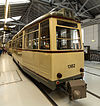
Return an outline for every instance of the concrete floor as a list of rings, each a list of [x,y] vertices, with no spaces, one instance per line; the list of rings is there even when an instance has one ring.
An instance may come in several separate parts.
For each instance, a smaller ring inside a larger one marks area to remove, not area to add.
[[[51,106],[51,104],[48,100],[42,93],[29,79],[24,76],[13,61],[11,57],[6,54],[5,54],[0,57],[0,106]]]
[[[26,78],[18,68],[14,62],[13,63],[12,57],[6,54],[5,54],[0,57],[0,106],[51,106],[51,104],[49,101],[41,92],[34,84],[34,83],[30,81],[27,77]],[[87,98],[82,99],[73,101],[70,101],[67,95],[66,96],[63,92],[59,91],[48,92],[48,93],[54,100],[58,105],[59,106],[100,106],[100,70],[100,63],[96,62],[87,62],[89,61],[85,62],[85,75],[84,79],[89,87],[87,89],[91,92],[97,96],[95,96],[89,93],[87,93]],[[46,88],[45,89],[46,91]]]

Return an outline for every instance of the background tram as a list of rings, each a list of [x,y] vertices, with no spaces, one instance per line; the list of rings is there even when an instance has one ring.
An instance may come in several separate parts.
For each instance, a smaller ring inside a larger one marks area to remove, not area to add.
[[[29,24],[27,25],[13,37],[12,42],[12,55],[15,61],[22,67],[24,71],[38,81],[42,83],[51,89],[54,90],[61,85],[63,85],[67,87],[67,91],[69,92],[71,100],[72,99],[77,99],[86,97],[86,85],[84,81],[81,79],[83,79],[84,65],[84,54],[82,41],[81,26],[80,22],[77,21],[63,16],[60,16],[54,13],[50,13],[40,17]]]

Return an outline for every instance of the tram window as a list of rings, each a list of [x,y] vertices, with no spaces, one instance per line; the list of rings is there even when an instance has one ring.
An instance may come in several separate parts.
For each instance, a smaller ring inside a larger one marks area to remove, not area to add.
[[[16,40],[16,48],[19,48],[19,42],[20,41]]]
[[[39,24],[35,25],[31,27],[26,30],[26,33],[31,33],[31,32],[39,29],[39,25],[37,25]]]
[[[25,38],[27,42],[26,41],[27,47],[27,48],[32,49],[38,49],[38,40],[39,42],[38,33],[38,27],[39,25],[38,24],[31,27],[31,28],[26,30],[26,34],[27,34],[25,37]]]
[[[22,48],[22,37],[21,37],[19,38],[18,38],[16,42],[17,46],[17,48]]]
[[[11,48],[11,42],[9,42],[9,48]]]
[[[49,25],[49,20],[45,21],[40,24],[40,49],[50,49],[50,38]]]
[[[30,34],[27,35],[27,47],[30,49],[38,49],[38,31],[34,32]]]
[[[14,42],[13,45],[14,43],[13,48],[15,48],[15,44],[16,44],[14,40]]]
[[[80,39],[79,30],[67,28],[60,27],[56,27],[56,32],[57,44],[57,48],[58,50],[69,49],[81,49]]]
[[[16,48],[16,44],[15,39],[12,44],[12,47],[15,48]]]
[[[33,49],[38,49],[38,39],[39,41],[38,35],[38,31],[37,31],[33,33]]]
[[[72,27],[77,28],[77,24],[68,22],[57,20],[57,24],[59,25]]]
[[[12,47],[13,49],[14,47],[14,42],[13,40]]]
[[[22,48],[22,38],[23,37],[19,38],[19,48]]]
[[[33,26],[33,30],[37,30],[39,27],[38,23],[37,25]]]
[[[32,34],[28,34],[27,37],[27,47],[30,49],[32,49],[32,36],[33,38]]]

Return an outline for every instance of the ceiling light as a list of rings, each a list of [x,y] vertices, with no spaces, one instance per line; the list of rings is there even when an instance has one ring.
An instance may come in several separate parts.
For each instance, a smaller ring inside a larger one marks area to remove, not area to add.
[[[4,28],[0,28],[0,31],[4,30]]]
[[[93,42],[95,42],[94,38],[92,41]]]
[[[15,20],[19,20],[21,18],[21,16],[16,16],[16,17],[8,18],[6,19],[7,22],[9,22],[9,21],[15,21],[13,19],[15,19]],[[5,19],[0,19],[0,21],[4,22],[5,21]],[[12,18],[14,18],[12,19]]]
[[[8,0],[9,4],[17,4],[26,3],[30,3],[30,0]],[[0,0],[0,5],[5,5],[5,0]]]
[[[15,25],[11,26],[8,27],[13,28],[17,26]]]

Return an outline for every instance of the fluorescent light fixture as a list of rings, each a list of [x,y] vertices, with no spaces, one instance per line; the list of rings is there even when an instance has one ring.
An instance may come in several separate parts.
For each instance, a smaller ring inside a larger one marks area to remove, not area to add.
[[[8,0],[9,4],[16,4],[25,3],[29,3],[31,1],[29,0]],[[0,5],[5,5],[5,1],[7,0],[0,0]]]
[[[4,28],[0,28],[0,31],[4,30]]]
[[[22,17],[20,16],[15,16],[17,17],[12,17],[13,19],[18,20]]]
[[[15,25],[11,26],[8,27],[13,28],[17,26]]]
[[[6,0],[5,7],[6,7],[5,16],[5,25],[7,22],[8,10],[9,4],[8,0]]]
[[[94,38],[92,41],[93,42],[95,42]]]
[[[10,4],[16,4],[25,3],[29,3],[31,1],[29,0],[8,0]]]
[[[7,17],[6,22],[13,21],[15,21],[12,19],[18,20],[22,17],[20,16],[16,16],[18,17],[11,17],[14,19],[8,18]],[[0,19],[0,21],[4,22],[6,20],[4,19]]]

